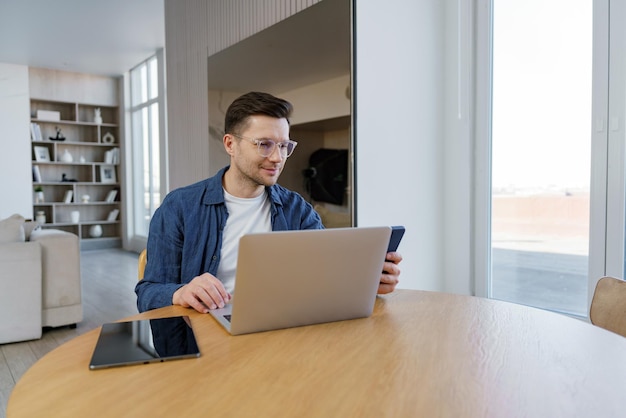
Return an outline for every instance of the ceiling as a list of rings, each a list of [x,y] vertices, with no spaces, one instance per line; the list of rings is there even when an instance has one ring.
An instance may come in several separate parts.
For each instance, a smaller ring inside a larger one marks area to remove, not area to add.
[[[82,0],[0,0],[0,62],[108,76],[119,76],[152,55],[165,45],[164,12],[164,0],[108,0],[102,1]]]
[[[0,62],[107,76],[120,76],[165,46],[164,0],[108,0],[104,1],[72,0],[0,0]],[[209,89],[247,91],[258,89],[281,92],[348,74],[350,70],[350,0],[321,2],[226,49],[211,56],[208,61],[209,75]]]
[[[209,88],[214,90],[241,91],[263,90],[279,93],[349,74],[350,70],[350,35],[351,31],[350,16],[350,0],[326,0],[318,3],[224,50],[210,56],[208,60]]]

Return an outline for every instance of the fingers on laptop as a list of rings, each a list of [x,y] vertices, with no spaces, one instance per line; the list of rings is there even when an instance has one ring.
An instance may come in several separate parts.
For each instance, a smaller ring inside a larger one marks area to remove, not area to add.
[[[221,308],[230,301],[231,297],[219,280],[210,274],[206,273],[195,278],[189,283],[179,289],[174,296],[174,303],[186,307],[191,307],[202,313],[207,313],[209,309],[214,309]]]
[[[208,312],[208,308],[203,303],[198,295],[199,291],[205,292],[202,288],[189,283],[180,288],[174,293],[173,300],[173,304],[179,305],[183,307],[191,307],[199,312],[204,313]]]

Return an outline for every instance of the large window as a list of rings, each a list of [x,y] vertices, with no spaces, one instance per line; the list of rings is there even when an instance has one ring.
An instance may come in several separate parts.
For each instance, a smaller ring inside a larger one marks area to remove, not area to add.
[[[140,64],[130,71],[130,114],[132,145],[132,208],[133,237],[147,237],[150,220],[154,212],[158,207],[166,190],[163,180],[165,176],[163,163],[165,146],[163,123],[164,118],[160,116],[163,109],[163,93],[162,70],[162,54],[159,53]]]
[[[587,274],[588,270],[591,127],[592,5],[589,0],[493,0],[493,78],[492,143],[492,217],[491,222],[492,270],[491,295],[496,298],[584,316],[587,308]]]
[[[625,140],[626,54],[622,24],[626,11],[625,2],[609,0],[487,0],[478,2],[477,48],[477,85],[476,154],[479,161],[476,172],[476,286],[477,294],[584,317],[596,282],[604,274],[624,277]],[[488,37],[483,30],[489,26]]]

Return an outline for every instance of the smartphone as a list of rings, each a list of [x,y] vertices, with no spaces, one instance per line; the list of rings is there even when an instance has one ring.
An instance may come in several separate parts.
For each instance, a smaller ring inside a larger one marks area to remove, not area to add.
[[[388,247],[387,252],[393,252],[397,251],[398,247],[405,232],[405,227],[403,226],[392,226],[392,231]]]

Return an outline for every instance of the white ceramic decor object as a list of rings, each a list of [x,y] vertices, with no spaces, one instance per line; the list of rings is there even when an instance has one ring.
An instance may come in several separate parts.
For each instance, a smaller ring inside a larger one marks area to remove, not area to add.
[[[69,151],[67,150],[65,150],[61,157],[61,161],[67,163],[73,162],[73,157]]]
[[[102,236],[103,232],[101,225],[97,224],[96,225],[92,225],[90,228],[89,233],[92,238],[97,238]]]

